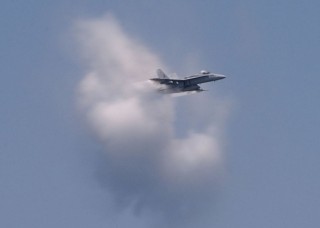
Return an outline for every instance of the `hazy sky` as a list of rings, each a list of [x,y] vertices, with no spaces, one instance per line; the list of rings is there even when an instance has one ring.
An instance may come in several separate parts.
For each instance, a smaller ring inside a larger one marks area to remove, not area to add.
[[[320,196],[319,135],[320,120],[319,93],[320,71],[319,59],[320,21],[318,1],[241,1],[161,1],[103,1],[97,0],[59,1],[4,1],[1,6],[0,69],[2,80],[0,94],[1,110],[0,151],[0,227],[150,227],[148,216],[137,217],[129,210],[116,212],[112,206],[112,199],[101,182],[101,170],[105,164],[100,153],[105,147],[87,129],[86,121],[77,106],[77,88],[89,70],[88,58],[82,56],[79,44],[75,35],[75,26],[79,21],[98,20],[110,12],[127,35],[159,58],[170,73],[175,72],[179,75],[198,72],[203,69],[225,74],[227,78],[212,85],[205,85],[207,93],[182,97],[175,101],[177,116],[173,124],[177,135],[184,136],[186,128],[192,126],[193,119],[190,113],[209,108],[210,112],[197,113],[201,120],[193,120],[201,125],[208,120],[208,125],[215,123],[211,114],[220,101],[229,104],[228,113],[223,130],[224,179],[210,213],[211,217],[203,221],[203,227],[319,227]]]

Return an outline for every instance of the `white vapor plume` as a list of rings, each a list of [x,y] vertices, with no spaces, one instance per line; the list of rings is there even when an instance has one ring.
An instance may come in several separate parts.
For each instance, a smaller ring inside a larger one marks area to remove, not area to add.
[[[89,66],[89,70],[79,85],[79,95],[78,100],[91,128],[104,145],[105,166],[102,180],[115,201],[117,207],[130,208],[138,215],[159,218],[169,224],[181,224],[201,215],[210,208],[214,203],[222,168],[222,154],[221,131],[224,125],[215,123],[224,121],[225,112],[221,112],[215,115],[218,119],[212,122],[212,117],[208,117],[206,126],[201,131],[191,124],[183,136],[178,136],[175,124],[176,113],[175,104],[180,98],[173,98],[167,95],[156,93],[146,80],[154,76],[156,68],[166,68],[159,58],[140,42],[126,34],[113,16],[108,15],[102,18],[78,21],[76,28],[76,35],[80,42],[85,59]],[[189,109],[193,119],[202,118],[204,114],[194,110]],[[213,115],[211,111],[203,106],[203,110]],[[190,122],[191,118],[186,116],[185,120]]]

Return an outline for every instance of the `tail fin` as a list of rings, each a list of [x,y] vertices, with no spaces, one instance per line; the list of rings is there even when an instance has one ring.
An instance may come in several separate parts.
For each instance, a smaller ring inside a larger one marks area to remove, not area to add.
[[[159,79],[169,79],[169,77],[160,69],[157,70],[157,75]]]

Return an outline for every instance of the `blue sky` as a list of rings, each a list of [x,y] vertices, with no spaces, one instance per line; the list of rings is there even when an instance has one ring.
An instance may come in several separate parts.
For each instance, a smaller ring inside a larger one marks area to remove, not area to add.
[[[228,78],[213,85],[205,85],[213,99],[231,100],[232,106],[225,133],[226,148],[225,153],[225,163],[226,177],[211,219],[205,223],[211,227],[319,227],[320,193],[319,142],[318,138],[320,109],[318,104],[320,67],[318,63],[320,31],[319,26],[318,1],[282,1],[164,1],[160,4],[156,1],[69,1],[5,1],[0,9],[2,17],[0,24],[2,29],[0,40],[1,52],[0,56],[2,87],[0,94],[1,109],[0,198],[0,227],[142,227],[145,221],[127,213],[118,219],[111,215],[110,198],[97,180],[97,168],[100,164],[98,152],[102,147],[88,132],[76,107],[75,90],[87,70],[78,56],[79,52],[71,33],[76,20],[89,18],[98,18],[110,11],[127,33],[156,53],[169,68],[181,75],[206,69],[225,74]],[[190,119],[182,112],[177,123],[178,131],[183,131],[183,121]],[[188,97],[184,97],[181,102],[187,102]],[[198,100],[202,97],[190,98]]]

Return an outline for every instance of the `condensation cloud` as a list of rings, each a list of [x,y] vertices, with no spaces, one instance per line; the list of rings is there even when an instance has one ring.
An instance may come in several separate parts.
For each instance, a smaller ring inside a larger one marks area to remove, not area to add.
[[[156,93],[153,87],[146,80],[154,75],[157,68],[166,68],[159,58],[140,42],[123,31],[119,23],[113,16],[108,15],[102,18],[82,20],[76,24],[76,36],[79,41],[88,72],[81,81],[78,88],[78,102],[92,130],[103,144],[105,161],[104,172],[101,178],[115,202],[115,207],[129,208],[139,216],[152,216],[170,224],[181,224],[205,213],[212,208],[222,171],[222,136],[223,124],[225,116],[224,106],[217,103],[215,114],[206,106],[202,106],[202,112],[189,108],[189,114],[195,119],[199,118],[203,119],[203,113],[208,113],[206,127],[198,128],[191,124],[182,136],[178,136],[175,124],[176,114],[175,106],[179,99]],[[190,120],[190,116],[180,116],[179,118]],[[191,106],[195,104],[190,98]]]

